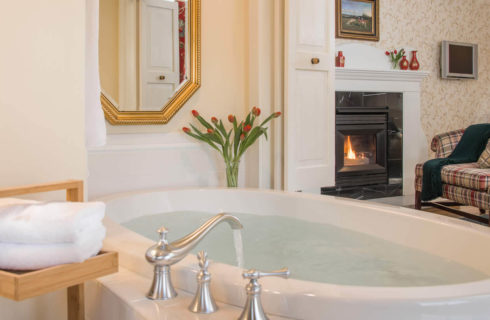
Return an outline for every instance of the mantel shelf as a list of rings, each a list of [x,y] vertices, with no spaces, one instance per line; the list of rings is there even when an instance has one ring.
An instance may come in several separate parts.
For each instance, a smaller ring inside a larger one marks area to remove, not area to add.
[[[360,80],[383,81],[391,81],[420,82],[429,75],[429,71],[393,70],[385,70],[365,69],[361,69],[341,68],[337,67],[335,70],[335,80]]]

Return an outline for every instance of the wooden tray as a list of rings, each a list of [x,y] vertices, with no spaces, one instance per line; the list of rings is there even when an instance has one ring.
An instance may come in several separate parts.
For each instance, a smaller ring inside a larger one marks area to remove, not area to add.
[[[97,256],[92,257],[81,263],[76,263],[60,265],[38,270],[23,272],[0,270],[0,296],[19,301],[46,293],[80,284],[86,281],[110,274],[118,271],[118,256],[117,252],[105,252],[101,251]]]

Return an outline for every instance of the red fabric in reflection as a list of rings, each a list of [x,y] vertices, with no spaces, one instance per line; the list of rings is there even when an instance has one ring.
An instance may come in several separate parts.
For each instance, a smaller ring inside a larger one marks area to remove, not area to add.
[[[179,48],[180,80],[180,84],[185,78],[185,72],[186,74],[185,65],[185,30],[186,8],[186,2],[184,1],[178,1],[178,5],[179,11],[178,15],[179,23]]]

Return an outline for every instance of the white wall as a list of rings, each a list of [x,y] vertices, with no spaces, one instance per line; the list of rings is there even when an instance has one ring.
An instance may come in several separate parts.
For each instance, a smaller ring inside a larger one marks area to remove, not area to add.
[[[0,187],[47,182],[71,178],[83,180],[86,176],[86,153],[84,140],[85,20],[85,0],[25,0],[4,2],[0,11],[0,38],[2,42],[0,56]],[[63,319],[65,312],[63,294],[55,294],[41,299],[30,299],[24,302],[15,303],[0,297],[0,312],[2,320],[18,319]]]

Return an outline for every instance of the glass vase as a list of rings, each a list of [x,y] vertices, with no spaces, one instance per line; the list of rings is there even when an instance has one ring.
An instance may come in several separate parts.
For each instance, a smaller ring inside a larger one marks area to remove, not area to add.
[[[239,160],[235,161],[232,160],[228,161],[227,161],[225,160],[226,171],[227,187],[232,188],[236,188],[238,185],[239,162]]]

